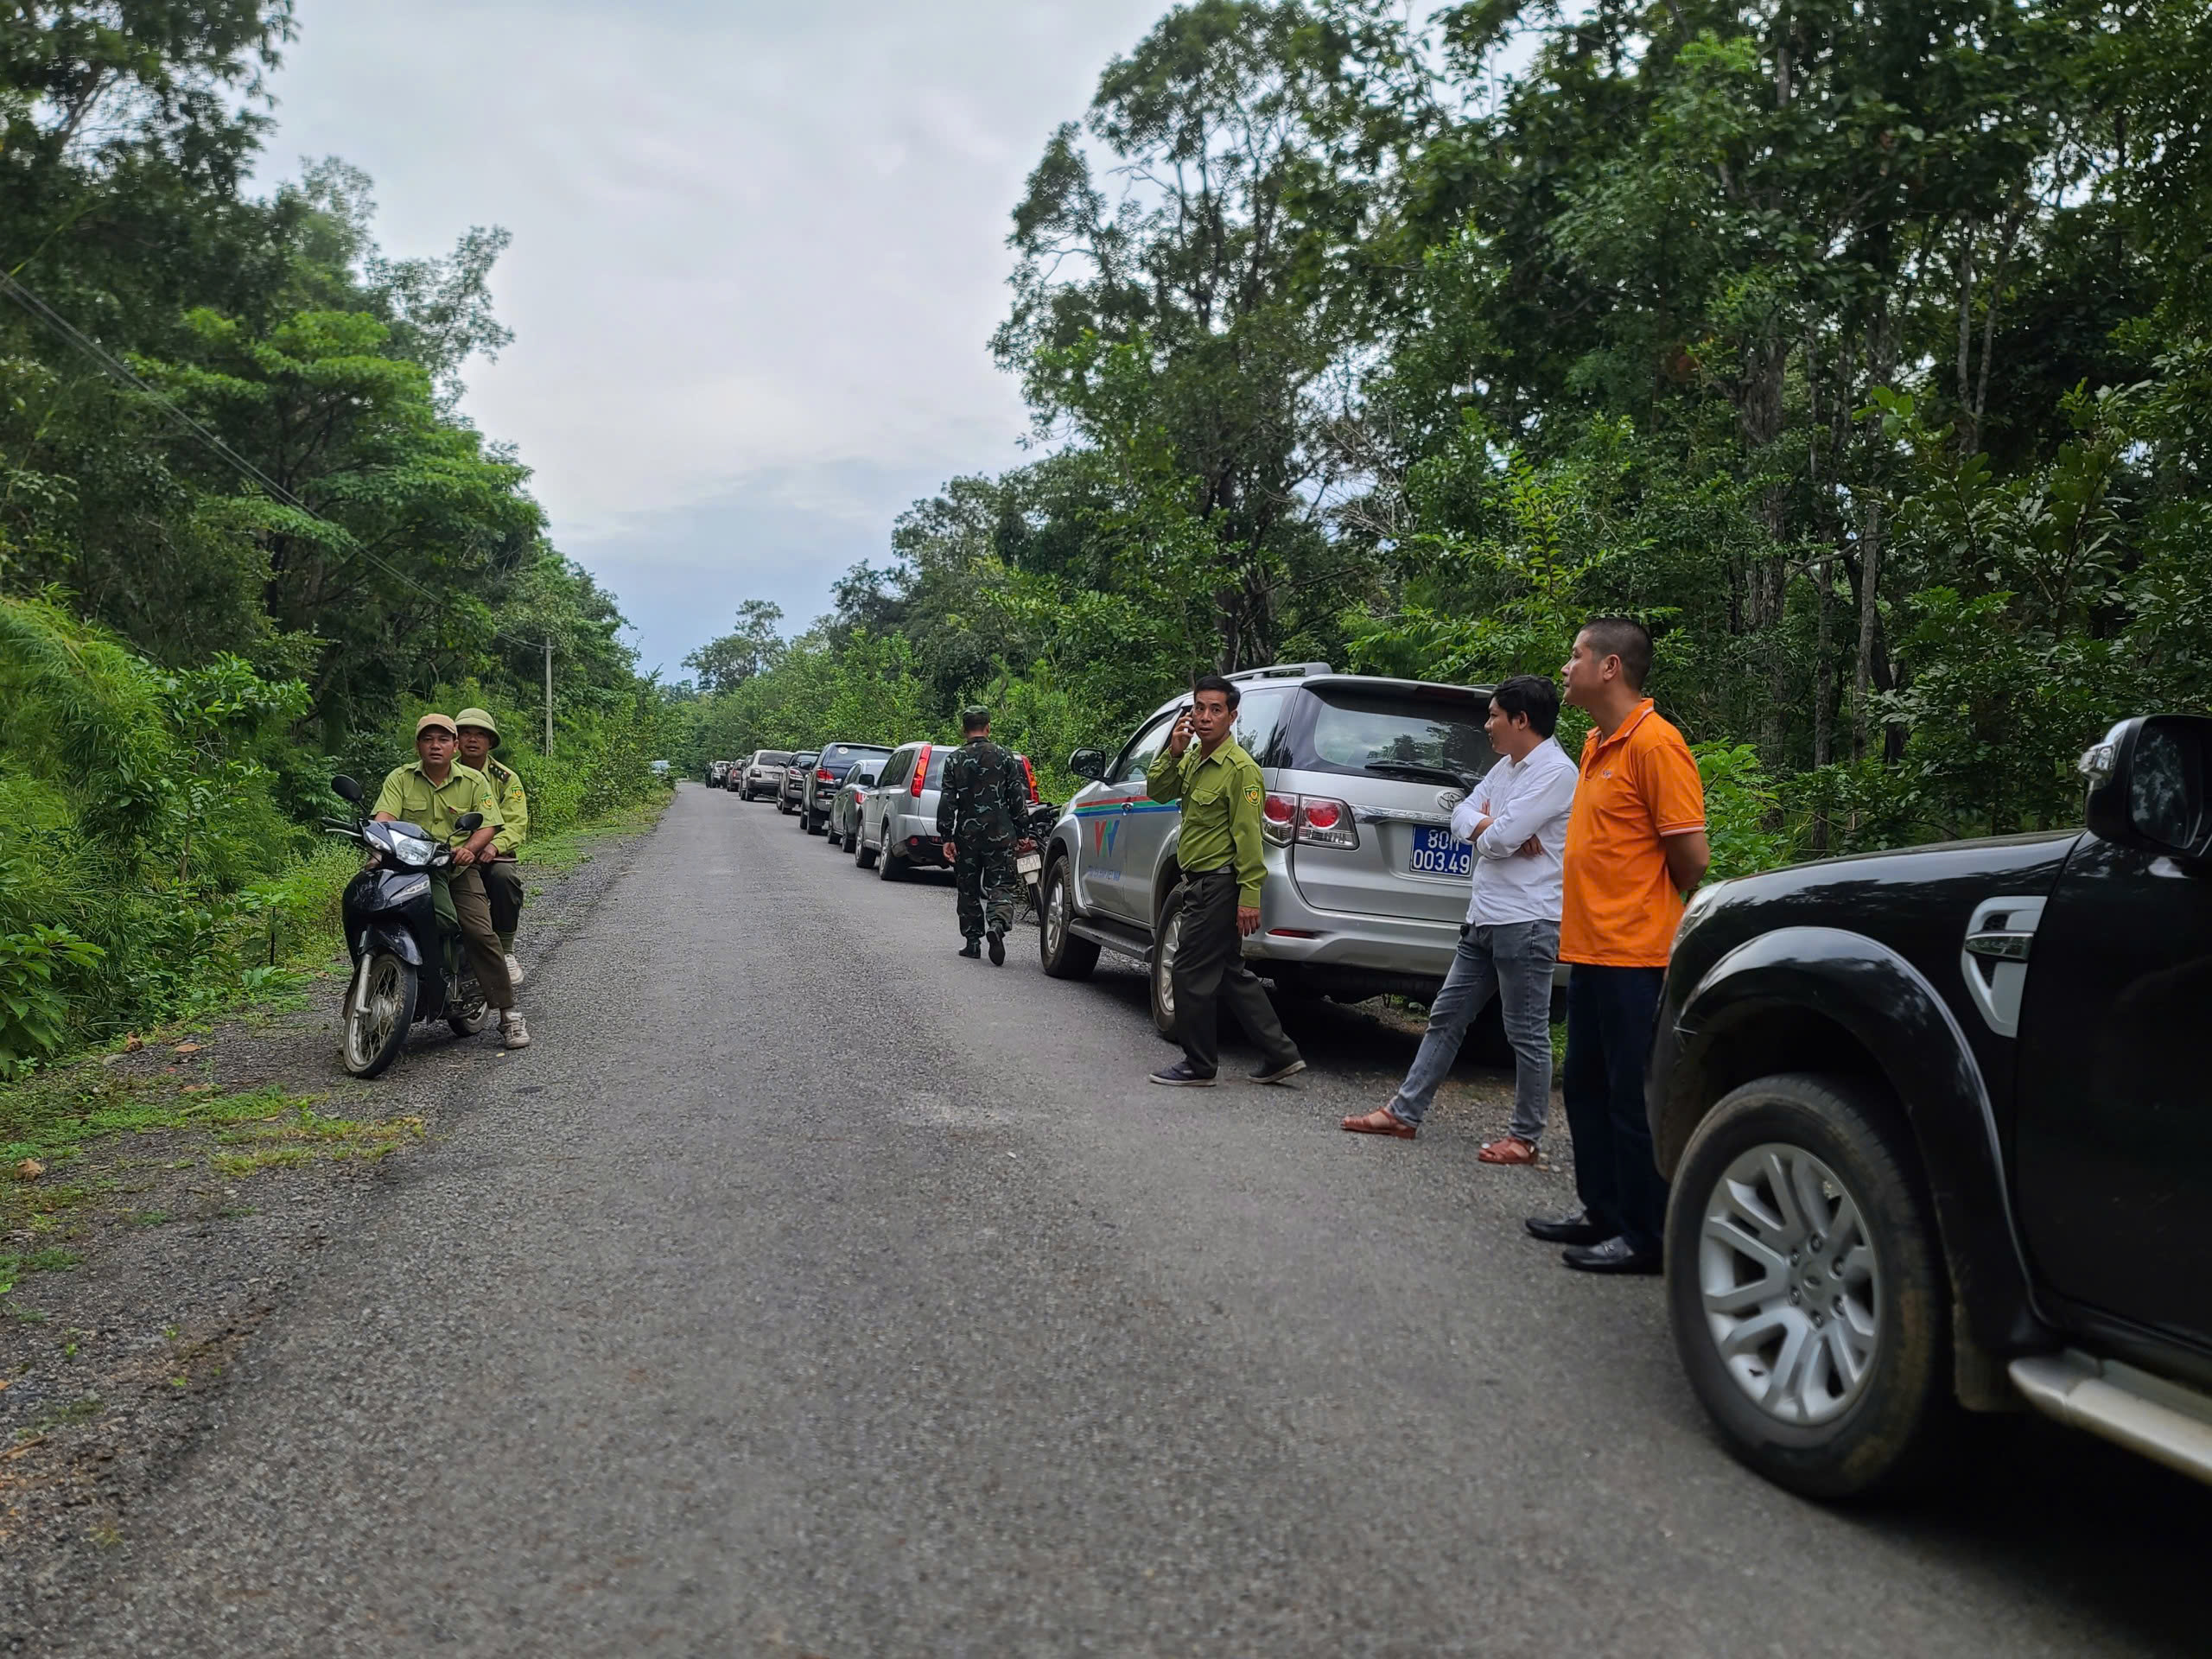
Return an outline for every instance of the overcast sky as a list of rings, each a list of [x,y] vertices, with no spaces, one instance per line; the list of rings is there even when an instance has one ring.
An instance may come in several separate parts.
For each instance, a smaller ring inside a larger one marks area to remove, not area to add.
[[[952,475],[1011,464],[1027,423],[1014,385],[990,363],[986,340],[1006,310],[1008,215],[1053,126],[1080,116],[1105,62],[1138,41],[1166,0],[849,0],[836,5],[722,0],[301,0],[300,36],[272,86],[279,101],[263,184],[296,174],[302,158],[338,154],[375,177],[384,247],[400,256],[443,252],[470,224],[501,224],[515,238],[493,282],[500,315],[518,337],[495,365],[472,364],[466,410],[489,435],[518,444],[561,546],[620,597],[645,666],[679,677],[684,652],[728,629],[741,600],[772,598],[797,627],[828,607],[830,584],[859,559],[885,560],[892,518]]]

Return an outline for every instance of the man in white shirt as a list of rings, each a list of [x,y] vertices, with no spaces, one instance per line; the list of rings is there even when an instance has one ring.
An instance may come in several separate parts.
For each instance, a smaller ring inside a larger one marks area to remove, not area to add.
[[[1533,1164],[1548,1116],[1553,1066],[1548,1015],[1561,912],[1563,850],[1579,769],[1553,739],[1560,703],[1558,690],[1546,678],[1520,675],[1501,683],[1493,693],[1485,729],[1500,759],[1453,812],[1452,828],[1474,846],[1471,902],[1452,966],[1431,1007],[1428,1027],[1412,1066],[1389,1104],[1376,1111],[1341,1120],[1344,1131],[1414,1138],[1461,1046],[1466,1029],[1496,991],[1516,1067],[1516,1103],[1507,1136],[1480,1149],[1484,1163]]]

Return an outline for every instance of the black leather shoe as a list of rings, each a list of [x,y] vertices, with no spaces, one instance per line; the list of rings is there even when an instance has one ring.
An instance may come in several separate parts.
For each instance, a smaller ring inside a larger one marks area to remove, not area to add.
[[[1610,1235],[1609,1230],[1591,1219],[1586,1211],[1580,1209],[1571,1214],[1557,1217],[1529,1217],[1524,1223],[1525,1230],[1532,1236],[1545,1242],[1572,1245],[1593,1245],[1603,1243]]]
[[[979,959],[982,955],[981,941],[970,938],[967,941],[957,954],[963,958],[972,959]]]
[[[995,930],[989,933],[988,947],[989,959],[995,966],[1003,966],[1006,957],[1006,952],[1003,932]]]
[[[1589,1273],[1655,1276],[1662,1273],[1663,1258],[1660,1250],[1639,1250],[1621,1236],[1595,1244],[1570,1247],[1562,1252],[1562,1260],[1569,1268]]]

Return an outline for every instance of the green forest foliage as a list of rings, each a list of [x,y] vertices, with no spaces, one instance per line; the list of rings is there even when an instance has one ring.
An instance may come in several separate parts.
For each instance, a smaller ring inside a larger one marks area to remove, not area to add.
[[[391,260],[375,246],[369,180],[333,160],[262,200],[240,189],[268,127],[261,79],[292,33],[289,0],[199,0],[122,7],[66,0],[0,19],[0,267],[122,368],[118,374],[15,298],[0,297],[0,1074],[59,1047],[217,1004],[273,973],[325,925],[347,862],[315,833],[335,769],[378,776],[407,753],[412,713],[457,689],[514,721],[508,753],[535,787],[541,824],[554,830],[645,790],[664,701],[636,677],[613,600],[550,544],[523,467],[454,414],[463,363],[505,343],[485,285],[505,233],[475,229],[444,259]],[[543,645],[555,647],[559,728],[551,759],[537,755]]]
[[[1414,27],[1385,0],[1203,0],[1175,9],[1103,74],[1090,109],[1052,138],[1013,217],[1013,303],[993,350],[1024,387],[1047,457],[997,478],[960,478],[899,521],[887,568],[854,570],[830,615],[779,658],[721,651],[740,671],[683,708],[687,761],[829,738],[945,735],[962,702],[994,703],[1003,735],[1056,762],[1077,742],[1110,742],[1195,670],[1319,658],[1363,671],[1476,681],[1560,664],[1580,619],[1619,610],[1647,619],[1661,641],[1654,693],[1701,752],[1725,873],[1819,852],[2075,823],[2077,754],[2113,719],[2145,709],[2212,707],[2212,7],[2203,0],[1898,0],[1897,4],[1459,4]]]

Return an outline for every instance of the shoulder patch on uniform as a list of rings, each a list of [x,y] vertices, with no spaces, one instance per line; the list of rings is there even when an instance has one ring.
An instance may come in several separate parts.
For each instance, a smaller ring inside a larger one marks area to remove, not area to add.
[[[1260,786],[1248,786],[1244,792],[1244,798],[1247,804],[1257,804],[1262,801],[1264,791]]]

